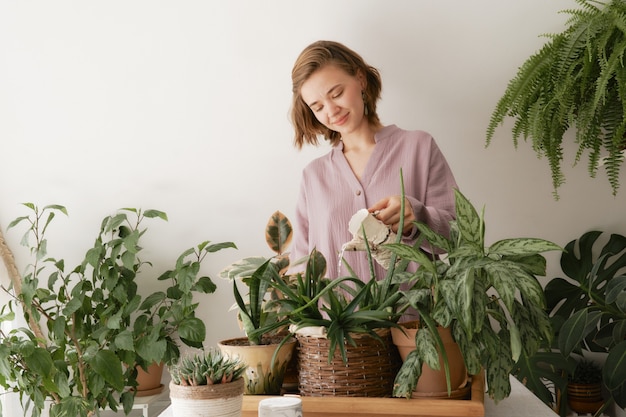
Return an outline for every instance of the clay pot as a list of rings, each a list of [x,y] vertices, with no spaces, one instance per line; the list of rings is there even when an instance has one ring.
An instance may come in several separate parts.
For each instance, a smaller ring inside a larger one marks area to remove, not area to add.
[[[568,399],[568,405],[571,410],[581,414],[595,414],[603,404],[602,389],[600,383],[590,384],[577,383],[569,382],[567,387]]]
[[[424,363],[422,367],[422,373],[418,381],[413,397],[448,398],[459,398],[463,397],[469,393],[470,384],[468,384],[469,378],[460,349],[457,343],[453,340],[450,328],[446,328],[438,327],[438,331],[444,345],[448,360],[452,393],[448,395],[446,378],[443,357],[439,354],[440,366],[440,370],[434,370]],[[420,329],[414,326],[404,327],[405,334],[399,329],[395,328],[391,328],[392,338],[394,343],[397,347],[403,362],[409,353],[415,350],[415,336]]]
[[[279,344],[257,345],[249,345],[247,337],[239,338],[224,340],[218,343],[218,346],[224,355],[235,358],[239,358],[245,362],[248,366],[244,375],[246,395],[254,394],[277,395],[281,394],[281,390],[285,373],[294,353],[296,344],[296,340],[294,339],[284,344],[280,349],[272,367],[272,358]]]
[[[161,393],[164,387],[161,381],[164,368],[164,363],[154,363],[150,365],[146,371],[141,367],[137,365],[137,379],[136,396],[140,397],[154,395]]]

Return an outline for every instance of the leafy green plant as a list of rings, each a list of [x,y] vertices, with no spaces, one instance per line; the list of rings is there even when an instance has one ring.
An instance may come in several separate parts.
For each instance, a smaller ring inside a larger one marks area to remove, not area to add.
[[[266,227],[266,241],[271,250],[277,254],[268,259],[261,257],[248,257],[240,260],[222,269],[219,274],[222,278],[232,281],[235,300],[239,312],[238,316],[251,345],[257,345],[270,343],[270,339],[265,337],[273,334],[287,324],[284,318],[279,317],[274,310],[268,307],[268,302],[272,296],[270,283],[272,275],[279,274],[289,266],[289,259],[285,252],[292,238],[292,227],[288,219],[277,210],[270,218]],[[247,300],[242,295],[237,284],[238,280],[242,281],[248,288]]]
[[[545,288],[546,299],[550,314],[559,319],[560,325],[557,329],[559,351],[567,357],[574,353],[581,354],[584,350],[607,353],[606,361],[603,367],[603,384],[611,394],[611,400],[616,402],[622,409],[626,406],[626,237],[613,233],[598,252],[600,231],[585,232],[579,239],[568,243],[561,257],[561,268],[568,278],[555,278],[548,282]]]
[[[569,381],[577,383],[585,384],[589,384],[600,383],[602,380],[602,368],[596,363],[592,361],[584,359],[580,359],[577,363],[572,373],[569,377]]]
[[[225,268],[219,275],[227,279],[241,279],[249,288],[247,301],[242,297],[234,282],[234,292],[241,319],[249,339],[256,339],[259,344],[262,336],[291,324],[293,331],[306,327],[325,327],[327,337],[331,342],[330,363],[337,348],[346,362],[346,343],[354,344],[351,333],[368,333],[378,339],[375,329],[393,326],[398,316],[392,313],[397,295],[387,296],[392,293],[387,282],[378,282],[374,279],[367,284],[354,274],[331,281],[326,278],[326,258],[315,249],[302,262],[306,262],[305,271],[291,275],[286,274],[290,264],[288,256],[283,255],[291,239],[292,229],[290,221],[281,212],[276,212],[271,217],[266,228],[266,239],[270,248],[278,254],[270,259],[259,257],[245,258]],[[282,338],[282,344],[292,336],[288,334]]]
[[[460,348],[469,374],[477,374],[485,368],[489,395],[497,402],[510,394],[509,375],[523,352],[531,354],[538,350],[542,342],[552,337],[549,319],[545,311],[544,294],[535,275],[545,275],[546,262],[541,253],[562,248],[552,242],[535,238],[516,238],[500,240],[487,247],[485,240],[484,213],[479,214],[466,197],[455,189],[456,220],[452,221],[449,236],[440,235],[421,222],[415,225],[431,247],[430,253],[446,252],[446,257],[429,256],[416,246],[400,243],[385,245],[402,259],[417,262],[420,266],[414,274],[401,271],[395,274],[396,282],[410,284],[410,289],[401,292],[404,296],[400,302],[411,306],[419,312],[421,322],[430,332],[417,332],[418,349],[406,359],[396,379],[395,396],[410,397],[419,378],[422,362],[434,369],[440,369],[437,348],[442,349],[441,341],[436,335],[436,326],[451,327],[453,336]]]
[[[12,256],[2,236],[3,259],[12,273],[12,288],[3,288],[13,299],[0,310],[0,321],[12,321],[15,317],[17,307],[21,308],[28,327],[0,333],[0,385],[9,391],[17,391],[26,409],[31,409],[34,417],[41,415],[45,399],[52,399],[51,416],[89,416],[108,406],[115,411],[121,404],[126,413],[130,412],[134,399],[132,387],[136,386],[136,365],[144,366],[152,362],[172,362],[178,358],[179,352],[175,337],[192,346],[200,346],[205,337],[205,325],[194,316],[197,305],[192,299],[192,292],[212,293],[216,288],[209,277],[198,277],[201,262],[208,253],[235,245],[229,242],[212,245],[207,241],[184,252],[178,259],[174,268],[160,275],[158,279],[170,281],[166,292],[156,292],[143,300],[138,291],[137,277],[151,263],[140,258],[140,241],[146,231],[141,225],[147,218],[167,220],[166,213],[156,210],[123,209],[102,221],[98,236],[80,264],[67,270],[64,260],[50,256],[46,231],[57,214],[68,214],[64,206],[52,205],[41,208],[27,202],[31,215],[19,217],[10,224],[9,229],[25,223],[29,226],[20,241],[31,250],[32,260],[23,277],[19,276]]]
[[[563,148],[563,137],[570,128],[575,126],[578,149],[574,162],[579,161],[584,153],[588,152],[588,171],[591,178],[595,176],[604,152],[604,164],[614,196],[619,188],[619,174],[624,157],[623,152],[626,146],[626,72],[624,64],[624,55],[626,51],[626,3],[622,0],[612,0],[605,2],[594,0],[576,0],[582,9],[563,11],[570,15],[566,29],[561,33],[547,35],[549,40],[541,49],[526,60],[508,85],[492,114],[487,131],[487,147],[494,136],[496,127],[508,116],[515,119],[512,131],[514,144],[517,148],[519,138],[531,139],[533,148],[540,157],[546,157],[550,166],[555,199],[558,189],[566,181],[562,172]]]
[[[243,377],[247,365],[237,358],[231,358],[223,355],[221,351],[217,349],[211,349],[199,354],[181,358],[169,368],[173,383],[177,385],[190,386],[197,386],[229,383]]]

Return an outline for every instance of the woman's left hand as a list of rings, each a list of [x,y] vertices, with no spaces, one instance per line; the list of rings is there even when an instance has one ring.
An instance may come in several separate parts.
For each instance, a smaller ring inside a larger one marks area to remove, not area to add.
[[[399,228],[401,207],[401,196],[397,195],[395,196],[390,196],[382,199],[369,208],[368,211],[374,214],[376,218],[392,228],[393,233],[397,233]],[[411,205],[408,199],[405,196],[404,220],[403,233],[405,236],[410,234],[413,228],[412,224],[416,219]]]

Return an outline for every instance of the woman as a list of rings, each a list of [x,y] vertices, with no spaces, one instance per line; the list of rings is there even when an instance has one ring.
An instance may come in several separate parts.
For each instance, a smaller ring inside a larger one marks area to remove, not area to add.
[[[299,150],[305,144],[317,146],[320,135],[329,141],[333,147],[329,153],[311,162],[303,171],[300,191],[296,211],[293,258],[298,259],[309,254],[314,247],[326,257],[328,265],[327,277],[332,278],[349,274],[339,263],[342,245],[352,239],[348,224],[352,214],[365,207],[396,233],[402,220],[405,239],[415,239],[416,231],[411,222],[424,222],[442,234],[449,233],[449,221],[454,218],[454,189],[456,185],[452,172],[432,137],[427,132],[402,130],[394,125],[383,125],[377,115],[376,108],[382,85],[379,71],[364,62],[360,55],[340,43],[329,41],[318,41],[305,48],[297,59],[292,71],[293,97],[291,116],[295,131],[295,145]],[[343,265],[348,264],[360,278],[367,281],[371,278],[366,252],[345,252]],[[401,199],[400,172],[402,168],[406,199],[404,219],[400,219]],[[376,276],[381,279],[386,271],[376,264]]]

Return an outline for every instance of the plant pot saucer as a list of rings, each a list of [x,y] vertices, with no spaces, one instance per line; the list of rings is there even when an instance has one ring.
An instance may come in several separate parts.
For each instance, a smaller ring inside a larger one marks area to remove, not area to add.
[[[161,384],[159,385],[161,386],[152,389],[144,390],[140,390],[136,392],[135,397],[142,397],[155,395],[160,394],[163,390],[165,385]]]
[[[452,390],[449,396],[447,391],[441,392],[413,392],[411,398],[419,398],[442,399],[448,399],[455,400],[466,399],[470,397],[471,387],[471,381],[462,387],[456,390]]]

